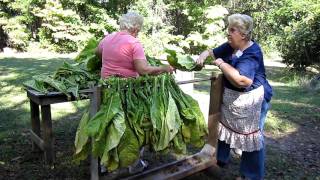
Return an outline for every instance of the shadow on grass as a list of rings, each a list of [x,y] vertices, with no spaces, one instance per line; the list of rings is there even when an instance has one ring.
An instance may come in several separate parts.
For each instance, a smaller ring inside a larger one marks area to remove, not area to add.
[[[74,140],[78,124],[82,114],[82,110],[64,117],[53,122],[54,147],[56,156],[55,161],[55,167],[50,167],[45,165],[42,153],[32,152],[32,144],[29,138],[26,128],[21,131],[14,131],[5,139],[1,139],[0,147],[2,151],[0,158],[3,163],[0,169],[0,174],[7,179],[82,179],[86,179],[90,178],[88,161],[84,161],[79,165],[73,163],[74,143]]]
[[[46,59],[24,58],[0,58],[0,98],[1,96],[0,106],[0,178],[11,179],[88,179],[88,165],[85,161],[79,166],[72,163],[73,145],[75,134],[82,111],[79,110],[75,113],[67,115],[53,122],[53,132],[55,140],[56,164],[55,168],[44,166],[43,155],[38,153],[32,152],[32,144],[27,130],[31,128],[30,121],[29,101],[25,93],[22,89],[22,83],[27,80],[31,79],[31,76],[46,73],[52,73],[65,61],[71,61],[71,59],[65,58],[50,58]],[[10,98],[15,98],[18,96],[19,101]]]

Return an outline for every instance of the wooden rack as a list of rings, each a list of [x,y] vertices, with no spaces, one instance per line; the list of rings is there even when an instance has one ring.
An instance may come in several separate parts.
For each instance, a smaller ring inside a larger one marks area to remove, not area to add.
[[[33,149],[44,153],[45,161],[48,164],[53,165],[55,157],[54,146],[54,139],[52,127],[51,110],[51,104],[64,102],[75,101],[76,99],[73,95],[69,100],[65,94],[58,92],[52,92],[45,94],[29,89],[27,89],[27,95],[30,101],[30,109],[32,130],[30,128],[30,136],[33,142]],[[204,157],[199,154],[195,154],[186,158],[166,164],[160,167],[143,172],[130,177],[125,177],[129,179],[179,179],[207,168],[215,164],[215,157]],[[222,75],[213,75],[209,78],[197,79],[177,82],[177,84],[185,84],[211,80],[208,125],[209,130],[208,143],[216,147],[217,139],[217,131],[218,119],[220,115],[220,106],[222,98],[223,87],[222,86]],[[95,86],[94,88],[80,91],[79,93],[90,98],[90,117],[94,116],[98,111],[101,103],[101,88]],[[100,167],[97,159],[90,157],[90,171],[92,180],[103,179],[110,179],[107,174],[104,178],[100,172]],[[167,173],[173,168],[178,169],[173,173]],[[191,163],[199,160],[200,158],[201,162],[194,165]],[[40,124],[40,115],[41,113],[42,124]]]
[[[188,157],[169,163],[168,163],[156,168],[144,171],[140,173],[123,177],[123,174],[128,173],[120,170],[111,174],[104,174],[106,175],[100,173],[100,165],[99,160],[91,156],[90,159],[90,168],[91,180],[95,180],[104,179],[108,180],[113,179],[145,179],[149,180],[160,179],[180,179],[205,169],[216,164],[216,160],[214,156],[207,156],[203,154],[197,153]],[[192,83],[211,80],[210,95],[209,107],[208,126],[209,131],[208,138],[208,143],[215,147],[217,143],[217,134],[218,120],[220,116],[220,104],[221,106],[223,88],[222,83],[222,75],[213,75],[209,78],[197,79],[177,82],[177,84],[183,84]],[[99,110],[101,102],[101,87],[95,87],[92,94],[90,98],[90,116],[93,117]]]

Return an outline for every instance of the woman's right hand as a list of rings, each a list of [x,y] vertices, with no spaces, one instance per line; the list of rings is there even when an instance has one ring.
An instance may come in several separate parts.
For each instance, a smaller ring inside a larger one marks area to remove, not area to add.
[[[163,67],[163,72],[171,73],[175,71],[175,68],[169,65],[165,65],[161,67]]]

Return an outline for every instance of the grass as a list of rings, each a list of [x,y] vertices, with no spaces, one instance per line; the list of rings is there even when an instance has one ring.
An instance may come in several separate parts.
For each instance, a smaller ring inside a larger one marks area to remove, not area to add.
[[[25,91],[22,86],[23,82],[30,79],[34,75],[53,72],[58,67],[65,61],[73,61],[69,56],[54,56],[40,57],[32,56],[21,57],[21,55],[13,57],[0,57],[0,152],[0,175],[6,179],[88,179],[89,175],[88,162],[84,162],[79,165],[72,163],[73,143],[76,130],[82,110],[88,105],[88,101],[84,101],[68,103],[61,103],[52,105],[53,128],[54,132],[56,153],[56,163],[54,168],[43,166],[43,157],[31,151],[32,147],[27,130],[31,127],[30,122],[30,114],[29,103]],[[304,142],[311,144],[310,138],[318,136],[313,128],[320,126],[320,97],[318,91],[314,91],[304,88],[306,83],[310,79],[287,71],[284,67],[267,67],[268,78],[273,86],[275,93],[271,103],[271,106],[266,123],[265,130],[270,140],[281,143],[292,142],[292,144]],[[266,179],[320,179],[318,172],[319,165],[314,169],[311,163],[303,165],[299,165],[293,155],[286,151],[283,151],[276,146],[267,146],[266,172]],[[194,84],[195,93],[207,94],[210,87],[210,81]],[[199,73],[195,73],[195,78],[208,77],[214,69],[205,69]],[[306,134],[306,139],[292,141],[292,137],[298,137],[301,132]],[[234,170],[231,177],[237,175],[238,164],[237,160],[233,165]],[[319,144],[316,140],[312,142],[316,145],[314,149],[319,152]],[[316,164],[320,160],[314,160]],[[309,128],[306,132],[305,128]]]

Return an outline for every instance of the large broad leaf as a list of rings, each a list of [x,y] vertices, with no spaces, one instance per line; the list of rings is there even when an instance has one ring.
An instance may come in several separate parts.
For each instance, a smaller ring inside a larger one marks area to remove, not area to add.
[[[202,66],[197,64],[191,57],[187,55],[177,54],[176,51],[167,49],[165,51],[167,54],[167,60],[171,66],[182,71],[200,71],[202,68]]]
[[[31,88],[39,92],[43,93],[47,93],[49,92],[47,88],[46,89],[46,84],[42,81],[38,81],[34,79],[30,80],[29,80],[23,83],[23,85],[27,87],[27,88]]]
[[[118,93],[114,91],[106,90],[104,91],[103,92],[104,96],[104,100],[105,102],[101,105],[100,109],[90,121],[87,127],[87,131],[88,135],[94,137],[98,135],[101,136],[102,132],[105,128],[107,126],[108,126],[111,121],[116,114],[122,111],[121,102],[119,93]]]
[[[76,62],[80,62],[85,63],[88,71],[91,72],[100,71],[102,64],[101,60],[96,56],[95,52],[99,42],[97,39],[93,38],[90,38],[88,42],[84,48],[78,55],[75,59]]]
[[[118,166],[116,166],[109,162],[115,162],[118,157],[114,154],[110,154],[109,151],[117,147],[120,142],[121,138],[122,137],[124,133],[126,128],[124,114],[123,112],[119,112],[114,118],[112,121],[112,123],[107,127],[106,131],[107,133],[105,137],[106,137],[106,141],[104,152],[101,158],[101,163],[107,166],[108,170],[111,171],[115,170]]]
[[[174,101],[169,92],[168,100],[168,104],[165,116],[161,124],[162,125],[159,134],[160,137],[158,142],[154,146],[155,150],[158,151],[163,150],[168,147],[170,141],[175,137],[178,132],[181,125],[181,121],[178,110]]]
[[[86,159],[88,155],[90,147],[89,138],[89,136],[85,132],[85,128],[90,118],[89,116],[89,112],[90,111],[86,110],[83,115],[81,119],[76,133],[75,142],[75,153],[74,157],[75,162],[79,163],[82,160]]]
[[[126,167],[130,165],[136,161],[139,157],[139,153],[140,147],[138,140],[135,135],[133,131],[129,126],[127,120],[126,122],[126,126],[127,126],[124,134],[122,137],[120,142],[118,146],[118,150],[120,167]]]

